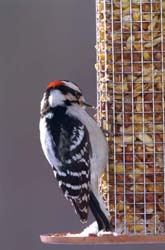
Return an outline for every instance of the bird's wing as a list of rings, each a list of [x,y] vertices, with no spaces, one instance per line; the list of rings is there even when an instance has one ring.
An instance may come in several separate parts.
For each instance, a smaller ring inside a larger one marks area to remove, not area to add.
[[[89,135],[86,128],[79,120],[71,118],[68,115],[67,119],[64,119],[62,124],[59,130],[58,139],[58,147],[56,146],[56,156],[61,163],[61,167],[57,169],[56,177],[59,182],[59,185],[64,193],[65,197],[71,201],[80,217],[82,222],[86,222],[88,214],[88,208],[90,192],[89,190],[90,180],[90,163],[91,147],[89,139]]]

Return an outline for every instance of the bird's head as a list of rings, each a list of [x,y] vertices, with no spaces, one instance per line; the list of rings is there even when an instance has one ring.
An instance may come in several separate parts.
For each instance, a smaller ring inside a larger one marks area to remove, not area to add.
[[[70,81],[64,80],[59,80],[55,81],[51,81],[48,85],[41,102],[41,111],[47,107],[49,107],[53,108],[60,105],[63,106],[79,105],[80,106],[83,108],[87,107],[86,106],[90,107],[94,107],[93,106],[87,103],[86,103],[81,90],[76,84]]]

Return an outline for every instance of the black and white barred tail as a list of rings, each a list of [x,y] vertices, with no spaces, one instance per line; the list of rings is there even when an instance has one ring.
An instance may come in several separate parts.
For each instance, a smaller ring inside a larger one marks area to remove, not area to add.
[[[89,207],[90,193],[89,189],[90,181],[90,175],[89,171],[83,170],[83,166],[81,166],[81,171],[75,172],[73,167],[71,165],[69,170],[55,172],[56,177],[58,181],[59,185],[63,192],[66,198],[66,199],[70,200],[71,204],[75,207],[75,212],[79,215],[81,223],[86,223],[88,218]]]

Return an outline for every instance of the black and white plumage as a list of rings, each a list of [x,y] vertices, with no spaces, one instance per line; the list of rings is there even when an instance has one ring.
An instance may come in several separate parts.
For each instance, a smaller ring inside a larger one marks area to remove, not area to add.
[[[66,198],[70,200],[80,218],[81,222],[87,222],[89,207],[97,221],[99,230],[109,231],[112,228],[108,218],[109,214],[105,208],[103,201],[98,192],[98,181],[106,165],[108,154],[107,144],[104,136],[101,130],[93,119],[88,114],[85,110],[84,107],[89,105],[85,101],[80,89],[75,83],[67,81],[52,81],[48,86],[44,94],[41,104],[40,133],[40,139],[43,151],[47,159],[50,164],[62,190]]]

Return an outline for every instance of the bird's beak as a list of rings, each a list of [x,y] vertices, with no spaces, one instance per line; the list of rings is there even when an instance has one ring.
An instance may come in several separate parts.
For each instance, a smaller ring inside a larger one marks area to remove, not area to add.
[[[96,107],[84,101],[80,101],[80,106],[84,107],[88,107],[91,108],[96,109]]]
[[[92,105],[90,104],[85,101],[84,97],[81,96],[79,99],[79,105],[84,108],[88,107],[90,108],[97,109]]]
[[[96,107],[88,103],[84,102],[83,101],[83,105],[87,107],[95,109]]]

